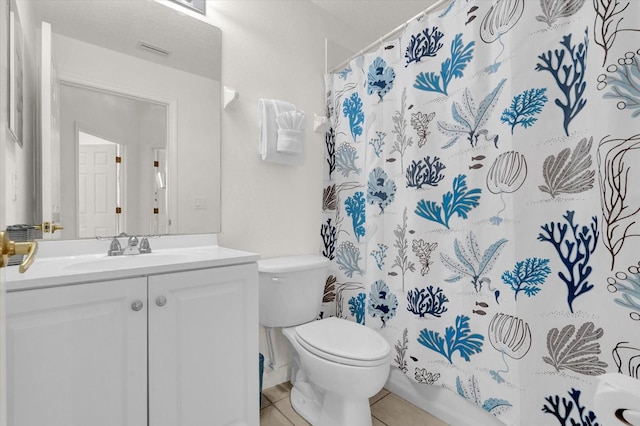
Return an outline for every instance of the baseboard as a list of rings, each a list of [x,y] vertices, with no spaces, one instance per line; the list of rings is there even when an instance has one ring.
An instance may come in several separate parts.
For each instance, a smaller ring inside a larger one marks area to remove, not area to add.
[[[412,381],[407,377],[396,367],[392,366],[385,388],[398,396],[447,423],[451,426],[467,426],[471,424],[478,426],[505,426],[499,420],[479,407],[445,388],[440,386],[421,385]],[[263,389],[267,389],[290,380],[290,364],[286,364],[271,370],[265,366],[263,381]]]
[[[451,426],[467,426],[471,424],[481,426],[505,426],[499,420],[479,407],[445,388],[439,386],[421,385],[410,380],[396,367],[392,366],[389,378],[386,384],[385,388],[400,397],[435,416]]]
[[[265,389],[290,381],[290,371],[291,363],[286,363],[288,364],[276,366],[272,371],[267,365],[265,365],[263,375],[263,384],[262,388]]]

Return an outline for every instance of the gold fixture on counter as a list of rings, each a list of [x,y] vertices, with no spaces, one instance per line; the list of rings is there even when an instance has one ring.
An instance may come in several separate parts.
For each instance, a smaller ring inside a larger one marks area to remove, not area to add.
[[[24,273],[31,266],[35,259],[36,254],[38,250],[38,244],[36,241],[22,242],[15,242],[10,240],[6,235],[6,231],[0,231],[0,250],[1,254],[0,259],[0,268],[4,267],[8,262],[8,257],[15,255],[26,255],[26,257],[19,267],[19,272]]]
[[[55,233],[56,230],[63,230],[64,228],[62,225],[56,224],[52,222],[45,221],[40,225],[34,225],[35,229],[40,230],[44,233]]]

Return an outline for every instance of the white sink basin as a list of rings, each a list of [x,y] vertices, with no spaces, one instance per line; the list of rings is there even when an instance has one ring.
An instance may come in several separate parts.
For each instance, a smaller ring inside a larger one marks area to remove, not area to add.
[[[196,253],[152,253],[143,254],[111,256],[103,255],[80,257],[64,266],[65,269],[73,271],[104,271],[127,268],[134,268],[152,266],[186,262],[199,260],[200,256]]]
[[[35,261],[26,273],[19,273],[17,266],[5,268],[6,290],[10,292],[70,285],[102,280],[114,280],[156,274],[177,272],[198,269],[222,267],[255,262],[260,257],[256,254],[217,246],[217,236],[210,234],[199,235],[167,235],[150,240],[153,251],[145,254],[113,256],[107,256],[108,242],[102,240],[86,239],[59,241],[40,241],[38,255]]]

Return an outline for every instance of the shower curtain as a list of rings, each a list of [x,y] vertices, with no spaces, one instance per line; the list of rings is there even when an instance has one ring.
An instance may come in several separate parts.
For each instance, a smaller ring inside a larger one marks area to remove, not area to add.
[[[640,186],[640,2],[628,0],[459,0],[450,2],[443,11],[412,21],[397,40],[385,43],[377,51],[356,57],[344,70],[326,76],[327,111],[326,156],[321,225],[322,254],[332,260],[325,288],[323,316],[342,316],[376,330],[392,345],[392,366],[422,386],[444,386],[455,396],[467,399],[509,425],[596,425],[598,413],[593,411],[593,398],[600,373],[618,372],[638,378],[640,370]]]

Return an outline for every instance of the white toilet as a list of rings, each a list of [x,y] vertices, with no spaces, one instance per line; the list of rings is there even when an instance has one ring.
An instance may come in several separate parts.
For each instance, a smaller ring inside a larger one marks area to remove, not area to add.
[[[328,258],[312,255],[302,255],[267,259],[258,261],[259,275],[260,309],[259,316],[261,325],[267,328],[280,327],[294,349],[291,376],[293,387],[291,394],[291,404],[298,413],[314,426],[372,426],[369,398],[381,390],[389,376],[391,347],[385,339],[373,330],[352,321],[333,317],[320,320],[316,320],[320,310],[329,263]]]

